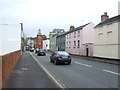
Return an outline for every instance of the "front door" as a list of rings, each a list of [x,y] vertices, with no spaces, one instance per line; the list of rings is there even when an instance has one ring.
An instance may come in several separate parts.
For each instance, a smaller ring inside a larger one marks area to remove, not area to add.
[[[86,48],[86,56],[90,55],[89,54],[89,50],[90,49]]]

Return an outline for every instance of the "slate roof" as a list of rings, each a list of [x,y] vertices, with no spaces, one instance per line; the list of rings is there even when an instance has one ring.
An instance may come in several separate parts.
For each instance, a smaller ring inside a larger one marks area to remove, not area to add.
[[[113,17],[101,22],[97,25],[96,24],[95,28],[100,27],[106,25],[110,23],[112,23],[116,21],[120,21],[120,15]]]
[[[80,26],[74,29],[75,30],[68,31],[65,33],[57,36],[57,37],[65,35],[69,33],[73,33],[71,32],[77,31],[82,29],[89,24],[91,23],[87,23],[87,24]]]

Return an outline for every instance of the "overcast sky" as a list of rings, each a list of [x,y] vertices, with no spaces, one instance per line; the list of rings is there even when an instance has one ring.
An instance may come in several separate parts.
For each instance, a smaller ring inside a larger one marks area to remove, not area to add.
[[[93,22],[96,26],[99,23],[101,18],[100,18],[103,13],[106,12],[108,13],[109,17],[113,17],[118,15],[118,4],[119,0],[0,0],[0,24],[14,24],[23,23],[24,27],[24,33],[25,33],[27,37],[35,37],[40,27],[42,34],[49,35],[49,32],[56,28],[61,29],[63,29],[68,32],[70,25],[74,25],[76,27],[80,26],[89,22]]]

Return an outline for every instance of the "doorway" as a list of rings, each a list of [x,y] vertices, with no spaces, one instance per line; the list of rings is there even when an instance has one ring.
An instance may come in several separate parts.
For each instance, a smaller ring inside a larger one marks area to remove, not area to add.
[[[86,48],[86,56],[90,55],[89,54],[89,48]]]

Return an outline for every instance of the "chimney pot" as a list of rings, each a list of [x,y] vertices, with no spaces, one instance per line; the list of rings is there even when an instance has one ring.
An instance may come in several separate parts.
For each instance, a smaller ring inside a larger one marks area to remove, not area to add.
[[[104,15],[101,15],[101,21],[105,21],[105,20],[109,19],[109,15],[108,17],[107,12],[104,12]]]
[[[70,27],[70,30],[74,30],[75,28],[72,24]]]

